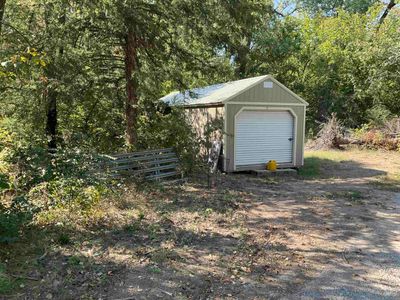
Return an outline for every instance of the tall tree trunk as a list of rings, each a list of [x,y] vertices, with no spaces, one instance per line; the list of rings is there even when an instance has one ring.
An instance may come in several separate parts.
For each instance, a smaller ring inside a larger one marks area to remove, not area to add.
[[[50,88],[47,94],[47,113],[46,134],[48,138],[48,148],[51,149],[56,149],[57,147],[57,126],[58,122],[57,115],[57,99],[58,93],[52,88]]]
[[[137,129],[136,131],[138,108],[137,110],[138,98],[137,90],[138,88],[138,82],[136,74],[138,67],[137,46],[135,33],[131,30],[129,30],[125,38],[125,43],[124,47],[125,55],[125,67],[126,87],[126,91],[127,95],[125,105],[126,133],[127,141],[129,145],[134,146],[137,142]]]
[[[6,0],[0,0],[0,34],[2,30],[2,24],[5,8]]]
[[[49,150],[56,149],[57,147],[57,131],[58,121],[57,102],[59,94],[53,85],[47,88],[47,99],[46,116],[47,120],[46,123],[46,133],[48,140],[48,146]],[[58,81],[60,76],[61,70],[59,70],[54,66],[46,70],[47,77]],[[64,26],[66,22],[66,8],[64,8],[64,12],[58,19],[60,26]],[[56,61],[62,58],[64,54],[64,47],[60,46],[58,49],[58,53],[56,53]]]
[[[250,36],[246,36],[246,44],[240,45],[239,46],[237,50],[237,55],[235,63],[236,63],[235,74],[235,75],[237,79],[241,79],[246,78],[249,74],[248,75],[249,61],[249,55],[251,51],[251,46],[252,40]]]
[[[389,4],[388,2],[386,9],[385,7],[385,10],[381,16],[379,20],[379,26],[383,23],[385,19],[388,15],[391,9],[396,5],[396,1],[394,0],[390,0]]]
[[[235,76],[237,79],[241,79],[246,78],[247,72],[247,62],[248,64],[247,56],[248,54],[246,50],[242,51],[238,51],[235,63],[236,65],[235,72]]]

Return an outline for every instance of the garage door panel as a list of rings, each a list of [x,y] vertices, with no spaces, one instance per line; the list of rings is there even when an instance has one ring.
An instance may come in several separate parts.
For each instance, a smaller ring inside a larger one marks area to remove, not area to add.
[[[235,166],[258,164],[263,164],[273,159],[280,163],[292,163],[293,155],[294,119],[290,113],[285,111],[280,112],[262,111],[243,111],[236,117],[235,144]]]

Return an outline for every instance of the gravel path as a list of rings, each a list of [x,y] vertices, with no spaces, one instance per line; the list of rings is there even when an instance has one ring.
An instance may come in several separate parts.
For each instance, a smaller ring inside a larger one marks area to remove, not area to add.
[[[345,241],[351,248],[347,249],[343,254],[343,258],[347,264],[337,264],[333,263],[321,270],[319,275],[314,279],[306,283],[304,287],[299,291],[285,298],[290,299],[385,299],[389,300],[400,299],[400,193],[394,194],[393,201],[382,211],[376,211],[378,219],[371,223],[371,230],[369,235],[358,234],[356,239],[352,237]]]

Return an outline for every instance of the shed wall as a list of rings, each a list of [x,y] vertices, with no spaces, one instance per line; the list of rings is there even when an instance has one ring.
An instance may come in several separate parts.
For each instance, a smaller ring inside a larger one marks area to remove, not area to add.
[[[226,103],[237,102],[252,102],[275,103],[292,103],[295,105],[302,105],[302,103],[290,92],[284,88],[277,83],[268,79],[256,85],[233,98]],[[264,88],[264,82],[273,82],[273,88]]]
[[[304,116],[305,106],[298,106],[282,105],[278,107],[276,106],[246,105],[232,104],[226,105],[225,142],[225,166],[226,171],[231,172],[235,171],[234,168],[234,156],[235,122],[235,115],[239,113],[243,107],[244,108],[251,110],[251,108],[274,109],[274,110],[282,108],[283,111],[287,108],[291,109],[297,118],[296,122],[297,122],[295,146],[296,157],[295,158],[295,162],[293,165],[281,166],[284,167],[298,167],[303,165],[304,145]],[[263,166],[253,166],[256,168],[259,168]]]
[[[187,117],[189,122],[192,126],[198,139],[202,142],[201,153],[203,155],[207,153],[207,150],[204,143],[216,140],[222,140],[224,119],[223,121],[224,115],[225,107],[221,106],[219,107],[213,107],[191,108],[186,108]],[[209,133],[206,131],[212,131]]]

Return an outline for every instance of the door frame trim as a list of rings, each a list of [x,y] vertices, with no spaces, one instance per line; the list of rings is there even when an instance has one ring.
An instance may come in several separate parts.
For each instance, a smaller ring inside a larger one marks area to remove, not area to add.
[[[244,111],[286,111],[290,113],[292,115],[294,124],[293,128],[294,132],[294,139],[292,145],[292,162],[291,162],[294,166],[296,165],[297,149],[296,144],[297,146],[297,116],[291,107],[279,107],[257,106],[244,106],[235,114],[234,119],[234,125],[233,148],[233,167],[234,171],[237,171],[236,164],[236,143],[237,121],[237,116]]]

